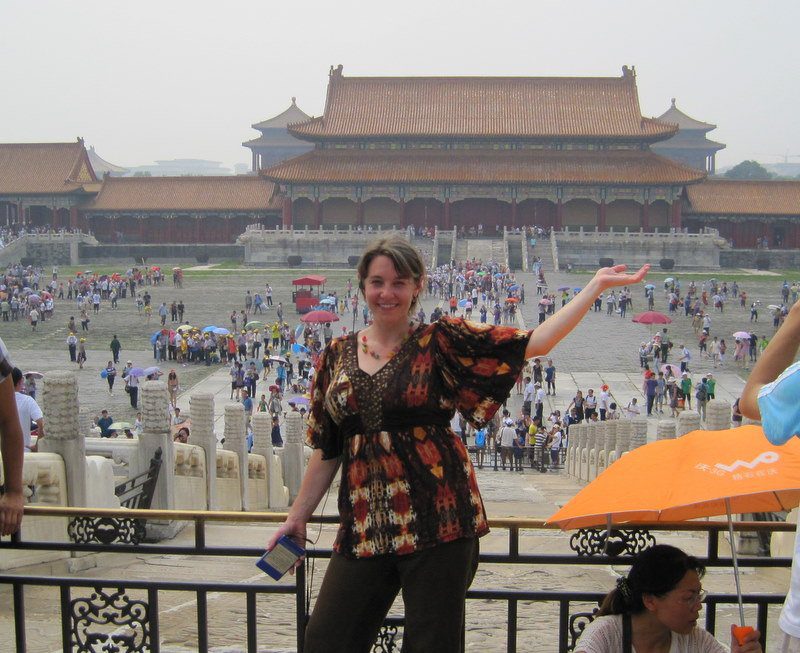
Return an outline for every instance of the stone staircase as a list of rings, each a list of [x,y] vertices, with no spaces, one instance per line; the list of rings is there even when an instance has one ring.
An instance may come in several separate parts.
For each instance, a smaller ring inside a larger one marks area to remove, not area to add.
[[[537,240],[535,247],[529,247],[529,265],[532,265],[535,257],[539,257],[542,262],[542,269],[545,273],[555,271],[550,240],[548,237],[544,237]]]
[[[494,261],[506,264],[503,244],[503,240],[498,238],[491,239],[485,238],[474,238],[466,241],[467,249],[465,258],[470,260],[474,259],[484,261],[482,262]]]

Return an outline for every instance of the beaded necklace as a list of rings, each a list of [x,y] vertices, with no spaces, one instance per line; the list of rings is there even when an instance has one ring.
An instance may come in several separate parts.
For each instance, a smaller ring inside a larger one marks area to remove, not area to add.
[[[408,330],[400,343],[396,346],[387,354],[385,354],[387,360],[390,360],[397,354],[413,332],[414,322],[410,320]],[[366,335],[361,335],[361,345],[362,351],[377,360],[381,360],[384,356],[369,347],[368,340]]]

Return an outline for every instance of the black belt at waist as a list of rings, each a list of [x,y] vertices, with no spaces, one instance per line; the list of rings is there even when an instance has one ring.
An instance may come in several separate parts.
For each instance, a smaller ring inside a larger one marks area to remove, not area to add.
[[[360,433],[401,430],[410,429],[416,427],[434,426],[445,427],[450,425],[451,418],[448,414],[427,412],[410,411],[409,413],[403,414],[392,413],[384,415],[379,426],[367,429],[360,415],[351,415],[345,418],[339,426],[339,430],[343,438],[349,438]]]

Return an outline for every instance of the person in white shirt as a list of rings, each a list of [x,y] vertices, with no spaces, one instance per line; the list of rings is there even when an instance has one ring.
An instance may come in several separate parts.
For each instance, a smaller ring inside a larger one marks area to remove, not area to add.
[[[44,428],[43,413],[35,400],[31,397],[23,392],[24,381],[22,372],[17,368],[13,368],[12,373],[12,382],[15,388],[15,398],[24,440],[24,446],[26,451],[36,451],[36,445],[31,445],[31,423],[33,422],[37,424],[38,439],[44,438]]]
[[[607,417],[607,413],[610,401],[609,386],[605,384],[601,386],[601,390],[598,396],[598,402],[597,402],[600,419],[601,421],[605,421]]]
[[[531,416],[531,410],[535,389],[535,388],[530,376],[526,376],[524,380],[526,385],[525,385],[523,393],[523,404],[522,411],[523,415]]]
[[[545,399],[545,392],[538,381],[534,384],[535,390],[535,395],[534,400],[536,415],[541,422],[543,415],[543,403]]]
[[[641,411],[637,403],[637,397],[633,397],[626,407],[626,418],[632,419],[640,415]]]

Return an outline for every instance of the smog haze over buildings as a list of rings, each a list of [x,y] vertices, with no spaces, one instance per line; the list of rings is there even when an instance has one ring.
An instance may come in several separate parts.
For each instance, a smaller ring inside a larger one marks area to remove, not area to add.
[[[186,1],[121,3],[6,0],[3,4],[4,37],[0,43],[0,78],[5,99],[0,107],[0,142],[64,142],[81,135],[106,160],[129,168],[179,158],[209,159],[231,169],[250,160],[250,152],[240,144],[259,135],[249,126],[286,110],[293,96],[308,115],[323,113],[329,66],[343,64],[346,76],[619,76],[622,65],[635,65],[642,115],[658,116],[668,109],[672,97],[687,115],[719,126],[709,137],[728,146],[717,154],[717,169],[751,158],[765,163],[800,162],[800,144],[794,116],[800,95],[794,76],[800,62],[793,36],[800,19],[800,4],[791,0],[759,3],[737,1],[700,3],[682,0],[666,4],[647,0],[609,2],[406,2],[401,4],[354,2],[292,4],[288,3]]]

